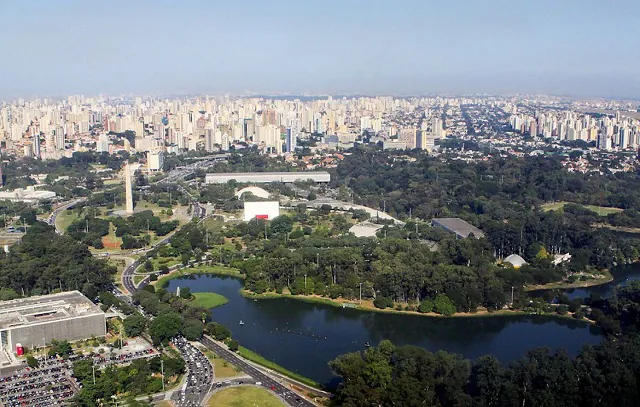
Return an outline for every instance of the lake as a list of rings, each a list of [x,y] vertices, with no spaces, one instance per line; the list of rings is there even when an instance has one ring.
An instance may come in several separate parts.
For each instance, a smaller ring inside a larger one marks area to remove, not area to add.
[[[284,298],[253,301],[238,294],[243,282],[238,279],[204,275],[192,275],[169,281],[167,289],[173,291],[178,287],[189,287],[192,292],[216,292],[229,298],[228,304],[212,309],[213,319],[228,326],[240,344],[294,372],[310,378],[331,388],[336,384],[336,378],[328,367],[328,362],[341,354],[363,350],[367,341],[374,345],[387,338],[397,345],[416,345],[433,352],[440,350],[457,353],[473,360],[483,355],[490,354],[507,363],[522,356],[531,348],[546,346],[552,349],[564,348],[574,356],[584,344],[596,344],[602,341],[598,329],[580,321],[540,316],[511,316],[442,318],[363,311]]]
[[[632,281],[640,280],[640,263],[634,263],[634,264],[616,267],[611,271],[614,278],[611,282],[595,286],[582,288],[572,288],[559,290],[567,295],[570,299],[581,298],[588,298],[592,293],[601,295],[603,297],[611,296],[618,285],[624,286],[625,285]],[[540,297],[546,290],[535,290],[528,293],[529,297]]]

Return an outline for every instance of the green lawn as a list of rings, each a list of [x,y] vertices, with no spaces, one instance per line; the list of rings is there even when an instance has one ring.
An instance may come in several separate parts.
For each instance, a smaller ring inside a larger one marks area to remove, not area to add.
[[[222,390],[216,393],[209,399],[208,406],[211,407],[215,406],[226,407],[281,407],[285,405],[275,396],[266,390],[261,388],[250,386],[242,386]]]
[[[169,267],[176,265],[181,263],[181,259],[178,257],[155,257],[151,259],[151,263],[153,264],[155,270],[159,270],[163,265]]]
[[[619,208],[598,206],[592,205],[581,205],[586,208],[595,212],[600,216],[606,216],[613,213],[621,212],[623,209]],[[550,210],[556,211],[561,210],[564,206],[570,202],[560,201],[562,202],[552,202],[543,204],[541,207],[544,211],[552,211]]]
[[[288,377],[315,388],[321,388],[320,384],[308,378],[298,374],[290,371],[279,365],[273,362],[266,359],[260,355],[247,348],[240,346],[238,352],[239,355],[255,363],[277,372]]]
[[[60,212],[56,219],[56,224],[57,228],[65,232],[70,225],[74,221],[79,218],[73,210],[65,210]]]
[[[207,308],[205,309],[214,308],[226,304],[228,301],[228,299],[220,294],[207,292],[200,292],[192,294],[194,298],[187,303],[189,306]]]

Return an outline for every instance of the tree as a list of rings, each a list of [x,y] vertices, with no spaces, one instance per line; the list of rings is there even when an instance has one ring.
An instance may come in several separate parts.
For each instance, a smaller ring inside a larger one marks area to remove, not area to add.
[[[169,312],[159,315],[154,319],[153,319],[149,327],[149,333],[154,344],[156,345],[167,342],[172,338],[180,333],[183,326],[183,317],[179,314],[175,312]]]
[[[129,315],[123,322],[124,330],[127,336],[132,337],[140,336],[144,330],[146,323],[146,318],[139,314]]]
[[[293,224],[293,220],[289,216],[285,215],[280,215],[271,221],[270,229],[271,233],[280,235],[287,234],[292,231]]]
[[[229,350],[234,351],[232,352],[237,352],[239,348],[239,345],[237,341],[233,339],[230,339],[228,343]]]
[[[428,313],[433,311],[434,307],[434,303],[433,301],[429,299],[424,299],[420,304],[417,310],[421,313]]]
[[[37,359],[31,355],[27,355],[26,359],[27,365],[31,368],[37,368],[39,364]]]
[[[206,325],[206,332],[217,340],[222,341],[227,339],[231,337],[231,333],[228,327],[224,325],[215,322],[211,322]]]
[[[393,302],[390,298],[386,297],[384,297],[378,296],[373,302],[374,306],[381,309],[392,307],[393,307]]]
[[[447,295],[443,294],[438,294],[435,299],[434,304],[434,308],[435,312],[439,314],[448,316],[452,315],[456,312],[456,308],[452,301],[451,301]]]
[[[203,322],[197,319],[189,318],[184,321],[182,329],[182,333],[187,340],[193,341],[198,340],[202,337],[203,331]]]
[[[72,352],[72,348],[70,343],[66,340],[58,341],[54,339],[51,342],[51,347],[48,353],[49,356],[53,356],[58,355],[62,356],[63,358],[67,358]]]
[[[189,287],[181,287],[180,290],[180,297],[184,299],[188,299],[191,298],[192,295]]]

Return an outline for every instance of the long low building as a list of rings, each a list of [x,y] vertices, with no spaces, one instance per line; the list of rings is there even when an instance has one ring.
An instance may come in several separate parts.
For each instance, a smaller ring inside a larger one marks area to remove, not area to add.
[[[438,227],[455,234],[459,238],[466,238],[472,235],[476,238],[484,237],[484,233],[478,228],[459,218],[433,218],[432,221],[432,225]]]
[[[26,298],[0,302],[0,350],[16,353],[18,344],[27,348],[41,347],[55,339],[72,341],[88,339],[92,337],[106,336],[106,315],[99,307],[78,291],[60,293]]]
[[[275,182],[292,183],[296,181],[302,181],[311,180],[317,183],[326,183],[330,182],[330,174],[325,171],[311,171],[309,172],[263,172],[241,173],[207,173],[205,179],[206,184],[219,184],[226,183],[232,180],[241,183],[266,183]]]

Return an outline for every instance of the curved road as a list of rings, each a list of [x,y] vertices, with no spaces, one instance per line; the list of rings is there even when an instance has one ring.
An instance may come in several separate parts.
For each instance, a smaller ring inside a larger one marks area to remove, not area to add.
[[[249,363],[232,352],[206,335],[199,341],[226,361],[235,366],[254,379],[262,386],[273,391],[289,405],[299,407],[314,407],[314,404],[303,398]]]
[[[61,234],[64,232],[58,229],[56,224],[56,220],[58,216],[61,212],[70,208],[81,202],[85,201],[88,198],[82,197],[84,198],[73,199],[75,200],[68,201],[55,208],[47,220],[48,224],[56,228],[56,233]]]

